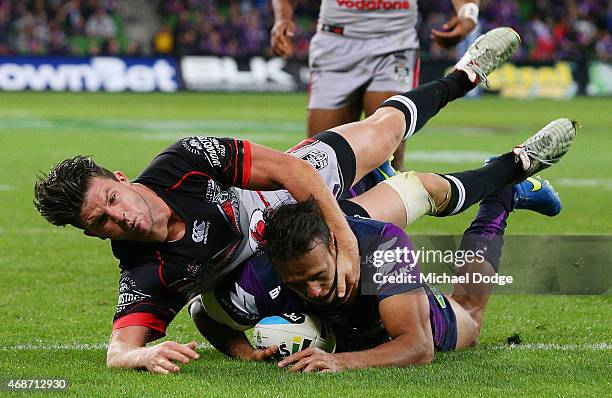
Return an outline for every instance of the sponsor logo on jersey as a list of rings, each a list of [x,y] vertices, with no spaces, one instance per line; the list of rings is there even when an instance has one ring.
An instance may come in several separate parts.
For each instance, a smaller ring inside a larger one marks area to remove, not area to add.
[[[263,235],[265,228],[265,223],[263,220],[263,212],[259,209],[255,209],[251,215],[250,221],[249,232],[249,242],[251,249],[254,253],[258,251],[260,246],[263,242]]]
[[[394,1],[388,0],[336,0],[337,6],[347,8],[367,11],[376,10],[385,10],[410,9],[410,1],[406,0],[403,1],[399,0]]]
[[[325,152],[315,149],[314,149],[299,158],[306,161],[312,165],[316,169],[320,171],[328,165],[328,156]]]
[[[188,150],[190,152],[196,155],[200,155],[201,152],[203,148],[197,137],[189,137],[191,138],[186,138],[182,140],[182,144],[184,148]]]
[[[239,323],[243,323],[248,324],[255,323],[261,319],[261,315],[259,313],[255,314],[248,313],[241,310],[235,306],[232,300],[231,293],[229,298],[223,297],[219,298],[219,303],[224,310],[235,320]]]
[[[198,224],[198,220],[195,220],[193,224],[192,237],[193,241],[197,243],[201,243],[205,244],[207,243],[208,233],[210,226],[210,222],[204,221]]]
[[[191,137],[183,139],[182,142],[183,147],[195,155],[202,155],[206,157],[211,166],[220,167],[221,165],[220,157],[224,157],[226,152],[225,147],[216,138],[210,137],[196,136],[198,137]]]
[[[122,276],[120,281],[118,301],[117,306],[116,313],[119,313],[125,309],[126,307],[151,296],[136,289],[136,284],[134,280],[127,276]]]
[[[222,186],[213,180],[208,180],[208,183],[205,194],[205,201],[212,203],[221,203],[227,201],[231,199],[231,195],[230,191],[222,188]]]
[[[273,300],[277,298],[280,294],[281,290],[281,286],[277,286],[277,287],[273,289],[268,292],[270,296]]]
[[[204,154],[207,158],[209,162],[212,166],[220,167],[221,165],[219,154],[218,150],[221,146],[217,139],[213,138],[203,137],[198,137],[203,146],[205,150]]]
[[[231,291],[230,294],[230,298],[233,305],[238,309],[244,313],[256,315],[259,315],[259,313],[254,296],[246,291],[237,283],[235,283],[235,292]]]
[[[195,277],[201,269],[202,268],[202,264],[196,261],[191,263],[187,266],[186,271],[190,277]]]

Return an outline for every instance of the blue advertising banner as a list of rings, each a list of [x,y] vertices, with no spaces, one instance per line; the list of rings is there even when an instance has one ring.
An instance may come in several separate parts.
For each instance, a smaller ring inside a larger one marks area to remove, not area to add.
[[[54,91],[95,92],[99,91],[116,92],[130,91],[135,92],[150,92],[154,91],[173,92],[179,90],[179,83],[178,72],[175,60],[171,58],[149,58],[105,57],[0,57],[0,91],[19,91],[28,90],[41,91],[50,90]]]

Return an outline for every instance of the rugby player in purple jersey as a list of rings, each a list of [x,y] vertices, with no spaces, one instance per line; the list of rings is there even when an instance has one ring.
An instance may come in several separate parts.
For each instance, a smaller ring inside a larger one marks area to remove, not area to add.
[[[339,125],[360,120],[362,112],[369,118],[385,100],[394,95],[416,88],[419,82],[419,40],[416,27],[419,15],[417,0],[322,0],[317,25],[317,32],[310,41],[309,56],[309,67],[310,71],[307,128],[308,137]],[[432,30],[431,34],[432,40],[445,47],[455,45],[470,33],[478,23],[479,0],[451,0],[457,14],[442,27],[444,31]],[[286,57],[293,55],[293,38],[296,28],[292,15],[298,0],[272,0],[275,22],[270,34],[272,50],[278,55]],[[397,169],[404,170],[404,143],[402,142],[394,153],[393,166]]]
[[[428,363],[433,360],[435,351],[449,351],[476,345],[483,324],[483,313],[493,285],[484,283],[456,283],[452,295],[447,296],[421,280],[418,266],[412,255],[375,263],[379,253],[393,253],[397,250],[414,249],[412,242],[400,227],[364,218],[346,217],[358,240],[361,257],[361,289],[353,293],[348,302],[339,302],[335,296],[334,258],[336,250],[333,236],[323,222],[314,201],[280,207],[267,215],[266,252],[250,259],[230,274],[220,285],[192,301],[190,313],[198,329],[215,347],[229,356],[247,360],[263,360],[275,355],[277,346],[260,349],[251,346],[243,332],[265,317],[294,312],[316,313],[330,326],[336,337],[336,350],[333,354],[311,347],[282,359],[278,365],[293,371],[341,371],[346,369],[382,366],[404,366]],[[472,259],[456,266],[457,275],[493,275],[498,272],[507,218],[514,208],[527,208],[543,214],[558,214],[561,205],[558,196],[546,181],[530,179],[514,187],[507,186],[488,196],[482,201],[477,215],[465,232],[458,253],[472,253]],[[542,188],[536,190],[530,189],[537,184]]]
[[[448,102],[462,96],[508,58],[521,41],[511,28],[497,28],[480,37],[447,77],[422,86],[414,91],[392,97],[371,117],[359,122],[341,126],[305,141],[285,153],[237,139],[209,137],[191,137],[180,140],[167,148],[132,182],[121,172],[111,172],[84,155],[65,160],[39,179],[35,186],[35,205],[42,216],[55,225],[70,224],[85,231],[86,235],[110,239],[114,255],[120,262],[119,296],[107,358],[110,367],[146,368],[154,372],[165,373],[179,369],[171,360],[188,361],[196,358],[195,343],[184,344],[168,341],[150,346],[146,345],[164,335],[168,325],[191,298],[212,287],[234,268],[258,251],[265,225],[262,219],[263,211],[286,202],[301,201],[313,196],[337,244],[337,295],[346,300],[356,288],[360,270],[357,241],[336,201],[364,176],[387,159],[399,142],[415,133]],[[355,207],[361,207],[376,219],[393,222],[392,203],[404,209],[402,225],[426,214],[445,216],[459,213],[505,184],[521,180],[558,161],[568,149],[575,135],[575,125],[565,118],[553,122],[522,144],[477,170],[446,175],[403,173],[385,184],[346,202]]]

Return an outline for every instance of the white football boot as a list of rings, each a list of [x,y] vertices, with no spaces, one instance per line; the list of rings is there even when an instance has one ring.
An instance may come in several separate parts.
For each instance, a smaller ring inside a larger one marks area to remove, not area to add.
[[[521,41],[520,35],[511,28],[505,27],[501,27],[493,29],[478,37],[455,66],[454,69],[464,71],[472,82],[476,84],[483,81],[489,88],[489,83],[487,77],[492,71],[507,61],[518,47]]]
[[[526,140],[524,143],[514,148],[512,152],[515,154],[515,158],[517,162],[521,162],[525,173],[524,178],[529,177],[548,167],[560,161],[561,157],[565,155],[575,139],[578,123],[565,118],[561,118],[553,121],[547,125],[534,135]]]

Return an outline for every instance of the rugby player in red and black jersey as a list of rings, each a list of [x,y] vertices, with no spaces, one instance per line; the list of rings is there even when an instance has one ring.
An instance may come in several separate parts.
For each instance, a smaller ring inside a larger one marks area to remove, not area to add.
[[[336,202],[353,184],[386,160],[401,140],[415,133],[448,102],[463,95],[509,56],[518,45],[518,36],[510,28],[489,32],[479,43],[480,48],[491,49],[485,53],[469,51],[449,76],[388,100],[374,115],[361,122],[341,126],[305,141],[286,153],[236,139],[207,137],[191,137],[180,140],[166,149],[131,183],[122,172],[112,172],[99,166],[88,157],[80,156],[63,161],[35,184],[35,205],[42,216],[55,225],[70,224],[85,231],[87,235],[111,239],[114,254],[120,261],[121,273],[118,304],[107,359],[109,367],[146,368],[152,372],[166,373],[179,370],[172,360],[186,363],[196,358],[195,343],[181,344],[170,341],[147,347],[147,343],[165,334],[166,327],[190,298],[213,286],[227,273],[258,251],[263,224],[262,214],[265,209],[289,202],[314,198],[337,242],[337,290],[339,298],[349,298],[359,279],[359,258],[356,240]],[[459,213],[502,185],[525,178],[555,162],[567,151],[575,133],[574,125],[565,118],[550,125],[510,153],[500,156],[481,169],[446,175],[403,173],[393,183],[378,186],[348,203],[363,208],[373,218],[395,223],[389,208],[400,205],[406,218],[397,224],[406,224],[425,214],[444,216]]]

